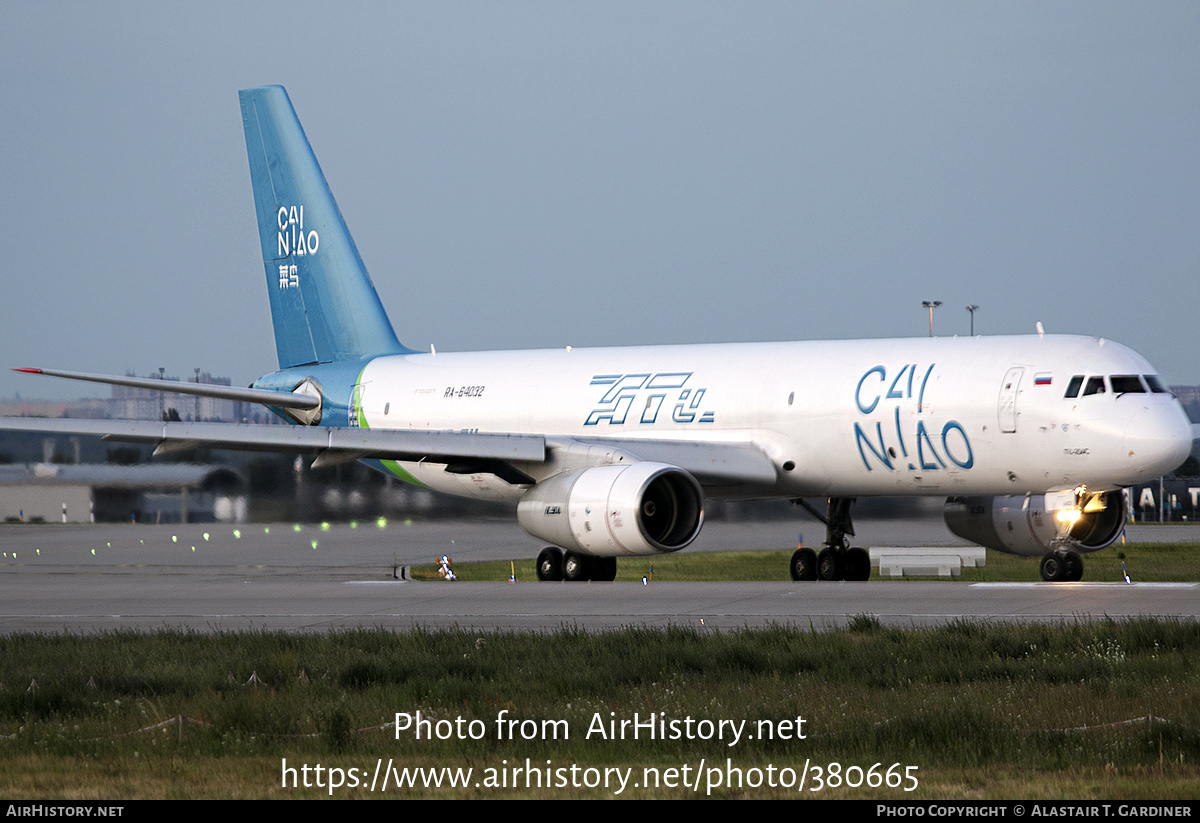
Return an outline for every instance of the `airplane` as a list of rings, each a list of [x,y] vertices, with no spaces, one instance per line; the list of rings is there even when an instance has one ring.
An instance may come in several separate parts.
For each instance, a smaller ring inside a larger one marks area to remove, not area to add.
[[[945,521],[953,533],[987,548],[1041,559],[1040,573],[1047,582],[1082,578],[1082,554],[1109,546],[1123,530],[1128,511],[1122,489],[1176,469],[1190,453],[1193,431],[1181,407],[1143,356],[1105,338],[1044,334],[957,338],[878,339],[449,353],[410,350],[396,336],[283,86],[263,86],[239,92],[279,368],[242,388],[172,382],[171,392],[261,403],[294,426],[188,422],[2,419],[0,429],[100,435],[111,440],[156,443],[155,455],[199,446],[315,454],[314,468],[357,459],[409,483],[458,495],[515,503],[520,526],[546,544],[535,564],[540,581],[613,581],[617,558],[681,551],[703,528],[705,499],[792,499],[827,526],[823,549],[797,548],[788,565],[792,580],[868,580],[869,553],[852,545],[851,505],[859,497],[935,496],[946,498]],[[16,371],[160,390],[159,380],[22,367]],[[807,498],[824,499],[824,513]]]

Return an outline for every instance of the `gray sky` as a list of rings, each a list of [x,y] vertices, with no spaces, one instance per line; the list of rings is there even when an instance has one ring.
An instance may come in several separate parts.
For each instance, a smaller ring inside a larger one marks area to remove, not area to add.
[[[1169,383],[1200,383],[1195,350],[1200,239],[1200,3],[910,3],[793,2],[419,3],[242,3],[7,2],[0,4],[0,218],[5,295],[0,304],[0,365],[190,375],[195,365],[243,384],[276,366],[237,96],[239,88],[272,82],[286,85],[402,343],[454,350],[925,335],[924,299],[942,299],[934,324],[938,334],[968,333],[967,303],[979,304],[975,330],[986,334],[1031,332],[1039,319],[1050,332],[1093,334],[1123,341],[1151,359]],[[71,397],[86,388],[0,373],[0,396]]]

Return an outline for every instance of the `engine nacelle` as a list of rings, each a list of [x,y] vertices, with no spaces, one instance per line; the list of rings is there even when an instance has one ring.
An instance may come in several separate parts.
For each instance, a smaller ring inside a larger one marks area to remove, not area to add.
[[[1062,545],[1079,552],[1092,552],[1109,546],[1120,535],[1127,517],[1125,498],[1121,491],[1107,491],[1090,499],[1072,526],[1059,520],[1059,511],[1072,511],[1077,507],[1074,492],[1051,493],[1044,495],[981,497],[952,497],[947,499],[944,514],[946,525],[954,534],[988,548],[1023,556],[1038,556]]]
[[[700,531],[703,518],[703,495],[699,484],[688,472],[671,465],[648,462],[599,466],[559,474],[539,483],[524,494],[518,505],[518,521],[529,534],[568,550],[598,556],[647,555],[677,551],[691,543]]]

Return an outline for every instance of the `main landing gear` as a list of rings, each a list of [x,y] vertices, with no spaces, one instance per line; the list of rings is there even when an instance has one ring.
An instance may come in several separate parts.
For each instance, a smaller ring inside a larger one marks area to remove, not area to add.
[[[1040,567],[1042,579],[1047,582],[1077,582],[1081,580],[1083,572],[1083,562],[1079,553],[1070,549],[1061,548],[1044,555]]]
[[[825,545],[819,553],[810,548],[800,548],[795,551],[790,561],[790,572],[792,580],[830,580],[867,581],[870,575],[870,557],[866,549],[859,547],[849,547],[845,535],[854,535],[849,509],[855,498],[831,498],[827,501],[827,510],[825,516],[801,498],[793,501],[803,507],[826,525],[827,531]]]
[[[563,551],[557,547],[551,546],[543,549],[539,554],[536,562],[537,576],[540,581],[587,581],[610,582],[615,580],[617,566],[615,557],[600,557]]]

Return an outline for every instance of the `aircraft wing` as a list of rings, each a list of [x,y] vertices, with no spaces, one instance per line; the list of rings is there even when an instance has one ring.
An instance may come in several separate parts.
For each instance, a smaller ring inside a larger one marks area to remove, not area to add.
[[[204,446],[223,449],[315,454],[314,468],[362,458],[445,463],[452,473],[491,472],[516,485],[534,482],[530,477],[512,466],[512,462],[541,463],[547,461],[547,449],[584,445],[619,451],[634,460],[663,463],[686,470],[704,486],[773,485],[777,479],[774,465],[755,444],[630,438],[548,437],[538,434],[474,433],[455,431],[402,430],[203,422],[25,418],[0,418],[0,430],[99,436],[106,440],[155,444],[155,455]],[[92,382],[250,402],[304,412],[320,405],[319,397],[298,392],[286,392],[36,368],[19,368],[18,372]]]
[[[316,465],[367,457],[398,460],[434,459],[438,462],[455,459],[474,458],[488,460],[541,462],[545,460],[545,438],[539,435],[466,433],[445,431],[418,431],[201,422],[162,422],[150,421],[26,418],[0,418],[0,430],[100,436],[104,439],[125,442],[157,443],[156,454],[207,446],[226,449],[321,454]]]
[[[593,438],[573,438],[576,443],[604,446],[622,451],[642,461],[663,463],[681,468],[689,472],[704,486],[773,486],[778,480],[775,467],[768,457],[754,443],[748,443],[639,439]],[[552,448],[564,441],[557,438],[547,438],[547,444]]]
[[[504,470],[514,462],[541,463],[547,460],[547,449],[575,444],[601,446],[622,451],[637,460],[666,463],[689,471],[702,485],[770,485],[777,479],[771,461],[753,444],[605,438],[551,438],[538,434],[474,433],[451,431],[421,431],[284,425],[51,418],[0,418],[0,430],[95,436],[111,441],[156,444],[155,455],[205,446],[224,449],[309,454],[317,454],[314,467],[364,458],[445,463],[457,474],[476,470],[494,473],[516,484],[533,482],[518,471]]]

